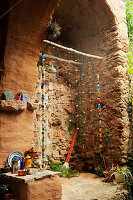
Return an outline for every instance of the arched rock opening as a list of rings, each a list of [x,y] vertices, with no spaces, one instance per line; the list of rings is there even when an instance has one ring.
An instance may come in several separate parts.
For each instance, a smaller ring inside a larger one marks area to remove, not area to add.
[[[64,45],[75,48],[81,51],[92,54],[104,56],[104,61],[100,70],[101,96],[103,108],[102,109],[102,124],[104,132],[107,128],[110,136],[111,143],[111,147],[108,146],[105,153],[105,157],[108,159],[111,159],[111,148],[112,150],[112,156],[114,160],[120,163],[125,163],[127,158],[127,152],[129,131],[128,122],[127,106],[128,92],[128,83],[126,73],[126,67],[127,63],[126,54],[125,54],[128,48],[128,40],[126,23],[125,6],[123,2],[111,1],[106,2],[103,0],[98,1],[94,0],[82,0],[78,2],[74,0],[69,2],[65,0],[62,0],[60,3],[58,8],[54,14],[53,20],[59,23],[62,28],[62,33],[59,39],[60,42]],[[80,149],[81,155],[85,156],[88,160],[90,159],[94,159],[95,155],[94,149],[95,143],[93,136],[90,135],[88,147],[85,151],[81,148]]]

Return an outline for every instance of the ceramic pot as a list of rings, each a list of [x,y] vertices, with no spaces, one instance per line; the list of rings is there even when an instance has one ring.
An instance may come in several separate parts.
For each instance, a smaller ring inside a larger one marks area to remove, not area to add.
[[[10,172],[10,167],[6,167],[8,168],[2,168],[0,169],[1,173],[6,173]]]
[[[106,182],[112,182],[114,178],[112,175],[114,172],[112,171],[103,171],[103,173],[105,177]]]
[[[84,164],[81,163],[73,165],[74,169],[79,172],[82,172],[83,165]]]
[[[125,178],[124,174],[120,174],[116,173],[113,175],[115,175],[115,179],[117,182],[118,183],[124,183],[125,182]]]
[[[27,168],[28,167],[29,169],[32,165],[32,160],[30,156],[28,154],[27,157],[25,159],[25,168]]]
[[[18,170],[18,176],[26,176],[26,171],[20,170]]]
[[[12,194],[4,194],[4,196],[3,200],[10,200],[12,198]]]

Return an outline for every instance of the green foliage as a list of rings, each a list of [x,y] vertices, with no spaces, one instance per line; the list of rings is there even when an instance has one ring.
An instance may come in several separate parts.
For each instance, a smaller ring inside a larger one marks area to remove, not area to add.
[[[123,167],[125,168],[120,169],[118,165],[117,168],[116,173],[121,174],[123,174],[125,176],[126,180],[133,179],[130,169],[127,167]]]
[[[79,172],[78,172],[75,170],[69,169],[71,168],[65,168],[67,167],[63,166],[61,162],[55,162],[57,163],[52,163],[50,164],[50,168],[49,169],[53,171],[56,171],[61,172],[61,176],[66,178],[70,178],[74,176],[79,176]]]
[[[129,62],[129,69],[128,67],[127,72],[129,72],[129,74],[133,74],[133,54],[130,50],[127,54],[127,55]]]
[[[18,160],[17,156],[16,158],[15,156],[12,160],[12,162],[17,162]]]
[[[128,54],[127,52],[127,56],[129,60],[129,66],[127,70],[128,74],[129,80],[131,80],[133,72],[133,0],[127,0],[126,3],[126,17],[128,29],[129,43],[129,50],[130,50]]]
[[[99,164],[98,166],[94,168],[96,173],[98,176],[102,176],[103,174],[103,170],[101,166]]]
[[[22,94],[22,92],[17,92],[17,96],[21,96]]]
[[[3,184],[1,185],[0,186],[0,194],[4,194],[8,193],[8,189],[9,191],[8,186],[9,185]]]
[[[130,42],[130,48],[133,52],[133,0],[127,0],[126,3],[126,15],[128,30],[128,34]]]
[[[58,23],[54,22],[52,24],[51,22],[48,26],[47,31],[47,37],[49,40],[53,40],[57,38],[61,33],[61,28]]]
[[[4,164],[4,168],[10,167],[9,166],[9,164],[7,160]]]

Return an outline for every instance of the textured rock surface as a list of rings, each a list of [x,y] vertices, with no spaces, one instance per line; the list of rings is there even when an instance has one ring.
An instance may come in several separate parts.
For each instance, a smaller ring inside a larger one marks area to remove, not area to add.
[[[53,11],[57,5],[58,0],[47,1],[41,0],[35,2],[31,1],[23,0],[9,13],[9,19],[5,50],[4,59],[4,68],[5,70],[1,78],[0,91],[0,95],[6,91],[11,91],[15,94],[19,91],[30,95],[30,101],[32,101],[33,95],[35,89],[37,77],[37,70],[36,66],[38,59],[40,48],[42,41],[46,36],[46,27],[50,20]],[[22,113],[18,114],[4,113],[0,112],[0,150],[1,154],[0,167],[5,162],[9,154],[12,151],[16,149],[22,152],[33,145],[34,133],[33,112],[27,110]],[[9,1],[10,7],[13,2]],[[1,1],[0,5],[4,3]]]
[[[0,110],[13,111],[21,111],[27,108],[27,102],[22,101],[13,99],[14,100],[1,100],[0,103]]]
[[[58,161],[60,160],[65,161],[66,155],[68,151],[70,144],[71,139],[71,135],[73,135],[73,130],[70,131],[69,124],[69,112],[70,110],[68,106],[68,102],[70,102],[69,92],[70,93],[69,87],[63,84],[65,83],[60,84],[58,80],[56,78],[56,74],[50,73],[48,72],[51,65],[47,63],[47,71],[45,71],[45,76],[48,84],[46,84],[45,89],[45,114],[46,118],[45,119],[45,143],[46,147],[47,147],[45,152],[48,157],[51,161]],[[37,85],[34,96],[34,102],[38,102],[39,106],[35,112],[34,124],[35,124],[34,130],[35,136],[34,134],[35,147],[37,151],[41,154],[42,148],[42,133],[41,135],[42,122],[41,113],[42,115],[41,100],[42,93],[41,88],[41,66],[38,66],[38,78]],[[61,90],[57,89],[61,88]]]
[[[73,47],[87,53],[104,56],[104,61],[100,69],[101,98],[103,107],[102,108],[102,122],[103,132],[105,131],[105,127],[108,127],[110,136],[111,143],[113,151],[113,159],[121,163],[126,161],[127,147],[128,145],[129,129],[128,125],[129,123],[127,111],[128,91],[128,83],[126,73],[126,68],[127,62],[126,53],[128,49],[128,40],[126,20],[125,7],[125,3],[121,1],[114,1],[116,0],[106,1],[102,0],[96,1],[91,1],[83,0],[78,2],[74,0],[70,2],[62,0],[59,7],[56,12],[54,17],[59,24],[63,27],[61,40],[65,45]],[[94,159],[95,145],[95,132],[90,132],[89,135],[87,148],[85,149],[80,148],[81,155],[91,160]],[[111,157],[110,156],[110,148],[109,146],[106,152],[107,158]],[[104,146],[107,144],[103,144]]]
[[[37,103],[29,102],[27,104],[27,108],[30,110],[36,110],[38,106],[38,104]]]

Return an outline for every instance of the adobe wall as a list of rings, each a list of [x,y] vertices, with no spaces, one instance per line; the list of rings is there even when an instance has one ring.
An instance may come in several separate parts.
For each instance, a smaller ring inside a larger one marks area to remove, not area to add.
[[[28,1],[24,0],[22,2],[10,11],[9,16],[8,22],[8,26],[4,59],[4,71],[1,77],[0,92],[0,97],[3,92],[7,91],[11,91],[15,94],[19,91],[30,95],[30,101],[32,101],[33,95],[35,89],[37,78],[37,64],[41,45],[42,41],[46,36],[46,28],[51,18],[51,16],[58,3],[58,0],[46,1],[42,0],[33,2],[32,0]],[[29,148],[33,145],[34,133],[33,112],[27,110],[22,111],[24,112],[8,112],[0,111],[0,154],[1,152],[0,166],[2,167],[8,156],[13,150],[18,150],[22,152]],[[9,1],[10,6],[12,5],[12,1]]]

